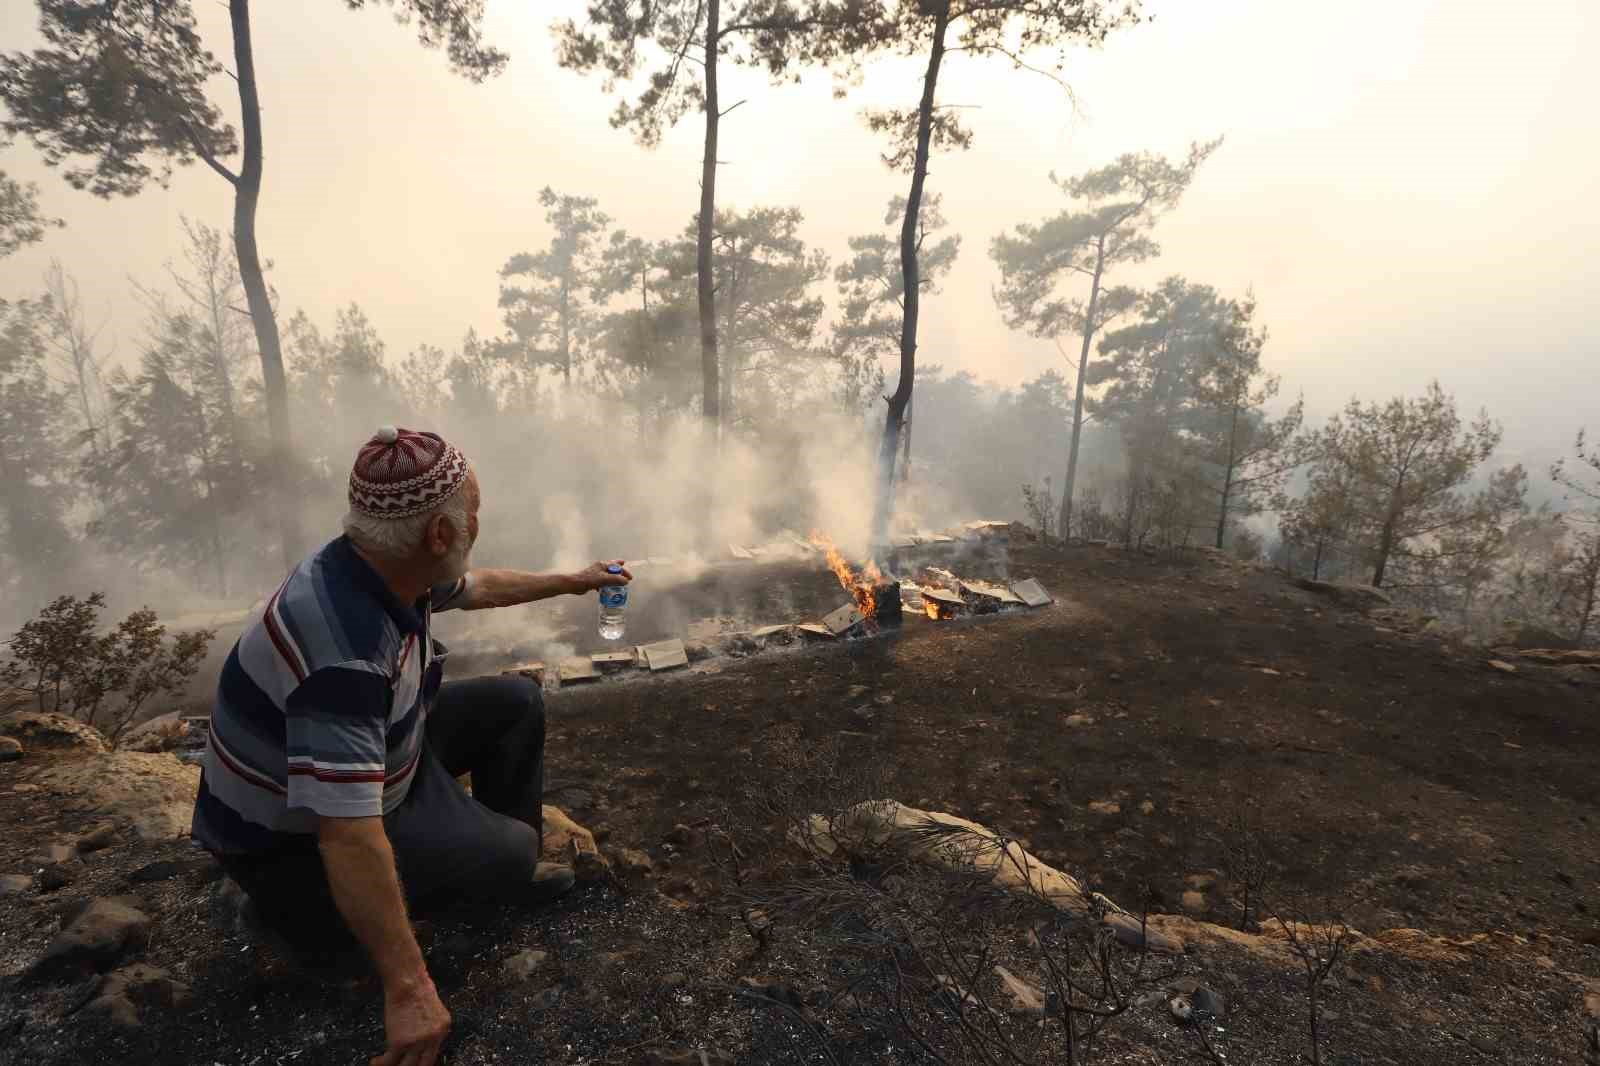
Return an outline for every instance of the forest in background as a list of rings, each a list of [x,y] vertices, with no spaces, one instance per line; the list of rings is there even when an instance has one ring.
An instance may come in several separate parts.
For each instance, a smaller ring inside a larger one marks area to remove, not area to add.
[[[337,521],[348,455],[380,423],[436,426],[475,457],[488,492],[483,557],[566,563],[600,554],[704,554],[781,529],[825,528],[861,554],[892,531],[1023,514],[1045,535],[1161,549],[1210,544],[1312,576],[1368,581],[1481,636],[1516,621],[1592,641],[1600,549],[1593,508],[1600,466],[1580,437],[1570,463],[1550,472],[1496,464],[1502,430],[1485,414],[1463,416],[1443,386],[1416,396],[1357,399],[1316,427],[1268,368],[1267,308],[1176,274],[1145,289],[1119,283],[1126,265],[1157,260],[1156,229],[1220,141],[1198,143],[1180,160],[1135,152],[1058,181],[1062,210],[983,237],[998,272],[996,311],[1014,330],[1057,343],[1063,367],[1009,389],[916,362],[918,312],[959,254],[973,254],[927,184],[935,150],[981,150],[958,110],[938,103],[938,74],[948,54],[1058,71],[1068,46],[1088,46],[1137,22],[1136,11],[1095,3],[721,4],[607,5],[551,31],[559,61],[620,97],[614,121],[649,148],[667,127],[698,115],[707,144],[700,202],[680,229],[638,235],[616,228],[596,199],[548,187],[539,194],[546,239],[485,266],[485,294],[503,309],[502,333],[396,354],[355,303],[326,323],[278,306],[253,226],[265,156],[251,69],[249,4],[231,0],[231,66],[212,54],[183,4],[128,4],[92,11],[41,4],[47,47],[0,59],[6,134],[29,140],[76,185],[103,196],[132,195],[185,162],[207,166],[236,190],[231,228],[187,222],[184,258],[137,286],[147,325],[114,351],[63,266],[0,305],[5,591],[19,621],[58,593],[108,587],[170,610],[247,602]],[[803,205],[731,206],[717,202],[718,62],[752,65],[781,80],[815,68],[847,79],[886,51],[924,57],[921,99],[865,117],[885,138],[884,162],[908,182],[836,264],[805,242]],[[505,58],[480,37],[481,4],[398,4],[465,77],[490,78]],[[50,237],[31,187],[0,178],[0,254]],[[1529,506],[1529,490],[1571,497],[1567,507]],[[223,113],[237,95],[238,132]]]

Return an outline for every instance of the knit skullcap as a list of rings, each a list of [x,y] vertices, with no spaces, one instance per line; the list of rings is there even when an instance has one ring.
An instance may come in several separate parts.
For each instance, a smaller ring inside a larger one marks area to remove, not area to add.
[[[348,497],[353,510],[379,519],[402,518],[431,511],[455,493],[465,481],[470,466],[464,454],[435,433],[384,425],[360,448],[350,475]]]

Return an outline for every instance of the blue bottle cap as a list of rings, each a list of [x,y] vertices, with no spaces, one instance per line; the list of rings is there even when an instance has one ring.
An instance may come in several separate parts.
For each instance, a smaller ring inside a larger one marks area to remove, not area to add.
[[[622,571],[622,566],[615,564],[607,565],[607,572],[613,574],[620,574]]]

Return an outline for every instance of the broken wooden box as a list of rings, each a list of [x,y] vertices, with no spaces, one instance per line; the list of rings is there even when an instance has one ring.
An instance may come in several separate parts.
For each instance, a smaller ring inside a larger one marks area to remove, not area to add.
[[[931,618],[939,620],[948,620],[968,612],[968,604],[959,595],[944,588],[932,585],[925,585],[921,589],[924,612]]]

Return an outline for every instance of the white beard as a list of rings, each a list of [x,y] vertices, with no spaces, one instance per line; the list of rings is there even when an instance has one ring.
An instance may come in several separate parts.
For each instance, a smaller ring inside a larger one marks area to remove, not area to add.
[[[454,582],[464,576],[470,568],[471,546],[464,536],[459,536],[444,559],[440,562],[438,575],[435,580],[434,584]]]

